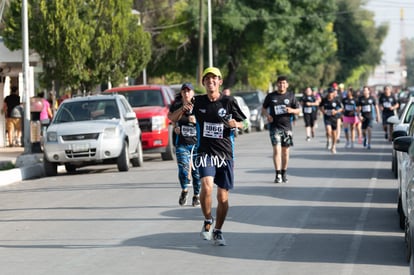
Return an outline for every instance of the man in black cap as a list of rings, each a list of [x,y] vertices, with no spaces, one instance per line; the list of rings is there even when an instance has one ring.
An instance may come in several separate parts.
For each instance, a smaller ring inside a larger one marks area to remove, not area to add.
[[[194,89],[191,83],[184,83],[181,88],[180,93],[170,108],[168,115],[169,119],[175,123],[174,131],[175,137],[174,143],[176,147],[176,158],[178,166],[178,176],[182,191],[179,198],[179,205],[186,205],[188,194],[188,187],[192,180],[193,190],[192,206],[196,206],[200,205],[199,195],[200,191],[200,177],[198,169],[192,165],[193,161],[197,154],[196,121],[191,109],[184,109],[184,106],[191,106],[194,99]]]

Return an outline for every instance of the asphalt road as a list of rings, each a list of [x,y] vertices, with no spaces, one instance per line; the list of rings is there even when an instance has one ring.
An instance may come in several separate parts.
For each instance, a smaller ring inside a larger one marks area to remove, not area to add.
[[[396,182],[391,173],[391,145],[385,141],[378,125],[375,126],[373,149],[368,152],[359,145],[353,149],[344,150],[342,141],[335,156],[326,150],[323,128],[319,126],[316,138],[309,142],[305,141],[303,124],[300,120],[294,128],[295,145],[291,150],[288,184],[275,184],[268,132],[255,132],[239,136],[236,140],[235,188],[230,195],[230,210],[223,230],[228,246],[217,247],[199,237],[203,217],[200,208],[178,206],[179,189],[175,161],[164,162],[156,155],[147,156],[143,167],[131,169],[128,173],[119,173],[115,166],[86,167],[77,174],[30,180],[0,188],[0,274],[319,274],[356,274],[408,274],[409,270],[405,258],[403,232],[399,229],[396,208]]]

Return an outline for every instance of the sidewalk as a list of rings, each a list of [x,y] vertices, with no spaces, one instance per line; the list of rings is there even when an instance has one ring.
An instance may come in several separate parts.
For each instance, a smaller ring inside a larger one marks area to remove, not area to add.
[[[0,147],[0,168],[13,166],[14,164],[15,168],[6,170],[0,170],[0,186],[4,186],[10,184],[22,181],[27,179],[38,178],[44,176],[43,162],[42,158],[43,158],[42,154],[23,154],[25,148],[21,147]]]

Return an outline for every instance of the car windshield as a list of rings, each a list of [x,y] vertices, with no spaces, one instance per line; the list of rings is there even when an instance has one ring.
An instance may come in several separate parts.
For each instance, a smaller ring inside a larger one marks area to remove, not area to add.
[[[164,106],[162,98],[162,95],[160,90],[135,90],[137,91],[132,91],[125,93],[123,93],[126,98],[132,107],[154,106]]]
[[[86,101],[76,101],[63,103],[59,108],[56,114],[53,123],[60,123],[80,121],[94,120],[119,119],[120,117],[119,111],[115,100],[90,100]]]
[[[261,103],[257,94],[255,93],[238,93],[237,96],[239,96],[243,98],[245,102],[248,106],[260,105]]]

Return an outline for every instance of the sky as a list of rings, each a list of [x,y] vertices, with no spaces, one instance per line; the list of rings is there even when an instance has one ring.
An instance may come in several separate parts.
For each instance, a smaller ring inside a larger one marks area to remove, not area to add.
[[[410,39],[414,38],[414,0],[369,0],[365,8],[374,12],[375,16],[374,18],[377,25],[386,22],[389,26],[388,34],[381,47],[384,54],[383,57],[384,63],[391,64],[399,63],[397,60],[398,56],[398,52],[400,49],[400,41],[402,37]],[[404,14],[404,19],[401,23],[401,18],[400,14],[401,8],[403,8]]]

